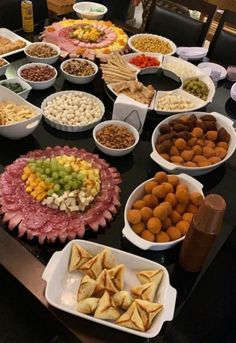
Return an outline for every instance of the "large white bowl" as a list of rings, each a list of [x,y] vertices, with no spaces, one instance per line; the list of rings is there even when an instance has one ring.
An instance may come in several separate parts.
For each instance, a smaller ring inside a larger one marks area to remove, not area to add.
[[[133,244],[141,249],[146,250],[154,250],[158,251],[165,250],[171,248],[180,242],[184,240],[185,236],[182,237],[174,241],[159,243],[151,242],[142,238],[134,232],[131,228],[129,223],[127,219],[127,212],[131,209],[133,204],[136,200],[141,199],[144,195],[144,185],[149,181],[155,180],[153,178],[148,180],[147,180],[138,186],[131,194],[128,199],[125,207],[124,216],[125,225],[122,231],[123,235]],[[204,196],[202,189],[203,185],[199,182],[193,178],[188,175],[184,174],[179,174],[178,177],[181,182],[187,185],[190,192],[195,192],[195,191],[200,193]]]
[[[53,66],[43,63],[29,63],[22,66],[17,70],[17,74],[19,78],[28,83],[32,88],[32,89],[39,90],[43,90],[51,87],[54,83],[56,79],[57,75],[57,71]],[[55,71],[55,76],[49,80],[45,81],[31,81],[26,79],[21,76],[21,72],[23,69],[27,69],[32,67],[35,66],[48,66]]]
[[[98,120],[92,123],[85,125],[68,125],[59,123],[50,119],[45,115],[44,110],[45,107],[47,103],[57,97],[62,95],[76,92],[77,91],[73,91],[69,90],[70,91],[63,91],[52,94],[45,99],[44,100],[41,105],[41,110],[42,110],[45,121],[52,127],[62,131],[69,132],[81,132],[86,131],[91,129],[102,120],[102,118],[105,112],[105,108],[104,105],[100,99],[93,95],[85,92],[82,92],[82,93],[86,94],[86,96],[91,98],[95,100],[99,105],[101,109],[101,115]],[[78,93],[81,93],[79,90]]]
[[[29,84],[18,77],[13,77],[15,78],[12,78],[0,81],[0,85],[1,85],[5,82],[10,83],[20,83],[24,90],[18,93],[15,93],[20,96],[24,99],[26,100],[32,88]]]
[[[73,5],[73,9],[76,13],[79,18],[95,19],[96,20],[102,19],[103,17],[107,12],[107,7],[101,4],[100,4],[93,2],[80,2]],[[103,10],[103,12],[90,12],[90,8],[98,8]]]
[[[95,77],[98,71],[98,66],[93,62],[86,59],[80,58],[72,58],[62,62],[60,68],[65,78],[70,82],[76,84],[87,84],[91,82]],[[91,64],[95,71],[93,74],[86,76],[78,76],[72,75],[68,73],[64,70],[65,65],[72,60],[85,61]]]
[[[58,59],[60,55],[60,48],[57,46],[53,44],[45,42],[34,42],[36,43],[32,43],[29,45],[24,49],[24,52],[29,62],[41,63],[45,63],[50,65],[55,63]],[[33,56],[28,53],[28,50],[32,47],[37,45],[41,46],[46,45],[50,47],[55,50],[57,54],[55,56],[49,57],[39,57]]]
[[[4,61],[6,63],[1,67],[0,68],[0,77],[4,75],[5,74],[7,69],[10,64],[9,62],[2,58],[0,58],[0,59]]]
[[[135,127],[134,127],[128,123],[122,121],[116,120],[107,120],[109,121],[104,121],[98,124],[93,130],[93,138],[98,149],[104,153],[111,156],[123,156],[128,154],[132,151],[133,151],[139,140],[139,134]],[[101,129],[109,125],[114,125],[118,126],[125,127],[131,132],[132,132],[135,138],[135,141],[133,145],[127,148],[123,149],[114,149],[107,147],[99,142],[96,137],[96,133]]]
[[[171,173],[177,174],[182,172],[193,176],[202,175],[208,173],[218,167],[229,159],[234,152],[236,147],[236,134],[235,130],[233,126],[234,122],[225,116],[217,112],[208,113],[211,114],[217,119],[217,127],[223,127],[227,130],[230,135],[230,139],[229,146],[227,153],[224,159],[217,163],[213,165],[204,167],[192,167],[180,166],[166,160],[160,156],[155,147],[157,139],[160,134],[160,130],[159,129],[161,125],[166,124],[170,121],[180,116],[179,114],[173,115],[171,117],[164,120],[159,124],[158,124],[153,133],[151,142],[152,144],[152,152],[150,155],[151,158],[165,170]],[[194,114],[199,118],[204,115],[209,114],[205,112],[189,112],[188,115]]]
[[[37,107],[25,100],[23,98],[7,88],[1,85],[0,86],[0,101],[2,101],[6,100],[11,101],[18,105],[26,105],[34,109],[35,113],[36,113],[34,117],[14,124],[4,125],[0,125],[0,135],[1,135],[10,139],[19,139],[27,136],[31,134],[36,128],[39,125],[42,115],[41,109]]]
[[[176,52],[177,48],[174,42],[165,37],[158,35],[146,33],[140,33],[142,34],[138,34],[131,36],[128,40],[128,44],[131,50],[135,51],[136,52],[140,52],[149,53],[146,51],[141,51],[135,48],[132,44],[132,40],[137,37],[155,37],[160,39],[161,40],[165,41],[169,43],[172,49],[172,51],[171,52],[167,54],[162,54],[165,56],[173,55]],[[155,53],[159,53],[158,51]]]

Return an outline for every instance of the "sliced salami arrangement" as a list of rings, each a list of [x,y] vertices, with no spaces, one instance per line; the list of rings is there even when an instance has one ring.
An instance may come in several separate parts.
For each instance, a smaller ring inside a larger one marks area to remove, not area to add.
[[[101,227],[105,227],[107,222],[112,219],[120,205],[119,196],[120,190],[119,186],[121,179],[118,171],[96,155],[76,148],[55,146],[57,147],[48,147],[44,150],[38,150],[32,151],[20,157],[7,167],[0,177],[0,211],[3,215],[3,222],[7,222],[10,231],[18,226],[18,232],[19,238],[25,234],[30,240],[36,237],[41,244],[45,242],[55,242],[58,237],[61,242],[83,236],[87,228],[97,231]]]

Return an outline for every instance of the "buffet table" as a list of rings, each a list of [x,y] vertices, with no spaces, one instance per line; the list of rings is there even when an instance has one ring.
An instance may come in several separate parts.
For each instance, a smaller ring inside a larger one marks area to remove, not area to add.
[[[84,238],[91,241],[120,249],[153,260],[165,266],[169,271],[171,285],[177,289],[177,299],[174,320],[164,325],[159,335],[149,341],[154,342],[217,342],[231,333],[231,321],[233,317],[236,284],[235,277],[235,241],[236,237],[234,229],[235,223],[236,165],[236,153],[231,157],[229,161],[211,173],[197,178],[204,186],[204,194],[217,193],[225,198],[227,205],[223,229],[202,270],[199,274],[187,273],[178,266],[178,256],[180,245],[165,251],[144,251],[135,247],[123,237],[121,232],[124,225],[124,207],[130,194],[140,183],[149,178],[160,169],[150,158],[151,148],[150,138],[154,128],[164,117],[153,113],[149,113],[138,145],[132,153],[123,157],[109,157],[98,151],[94,143],[91,130],[86,132],[76,133],[68,133],[59,131],[50,127],[43,120],[33,134],[21,140],[13,141],[0,137],[1,155],[1,170],[19,156],[35,149],[44,149],[48,146],[67,145],[85,149],[90,152],[98,154],[119,171],[122,177],[121,192],[121,207],[119,212],[107,226],[96,233],[88,230]],[[59,311],[48,305],[44,296],[44,290],[45,284],[41,277],[45,266],[54,252],[63,248],[62,243],[40,245],[37,241],[29,241],[25,238],[18,238],[16,232],[10,232],[3,224],[0,233],[0,264],[31,292],[45,307],[45,311],[49,311],[59,321],[77,338],[83,343],[108,342],[145,342],[145,339],[104,327]],[[74,89],[89,92],[97,96],[104,102],[106,109],[104,119],[111,119],[112,102],[107,96],[100,73],[90,85],[73,85],[64,79],[60,73],[54,86],[46,90],[40,91],[32,90],[27,100],[39,107],[46,96],[58,91]],[[229,91],[231,84],[227,81],[222,81],[218,86],[214,100],[207,108],[207,112],[216,111],[226,115],[235,112],[234,104],[229,98]],[[21,55],[11,57],[12,63],[8,69],[7,76],[14,76],[18,68],[25,63],[25,58]]]

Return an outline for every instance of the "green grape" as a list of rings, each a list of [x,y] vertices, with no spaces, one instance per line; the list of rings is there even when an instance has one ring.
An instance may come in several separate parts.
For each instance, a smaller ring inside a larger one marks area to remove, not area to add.
[[[38,159],[38,161],[37,159],[35,163],[36,165],[36,166],[40,167],[42,164],[42,159]]]
[[[47,175],[46,174],[42,174],[41,177],[42,180],[46,180],[47,179]]]
[[[53,183],[53,178],[49,177],[48,176],[45,180],[46,183]]]
[[[54,179],[58,179],[59,177],[59,176],[58,172],[54,172],[53,171],[52,176]]]
[[[66,166],[68,167],[65,167],[65,171],[70,174],[72,170],[70,166]]]
[[[62,190],[60,190],[56,193],[60,196],[63,195],[64,191]]]
[[[66,184],[65,183],[64,178],[59,178],[61,179],[57,180],[58,183],[62,185]]]
[[[63,178],[66,176],[66,172],[64,170],[60,170],[62,171],[59,171],[59,175],[62,179]]]
[[[45,173],[48,175],[52,174],[51,173],[51,169],[49,167],[45,169]]]
[[[72,180],[72,176],[71,175],[67,175],[64,177],[64,181],[67,182]]]
[[[55,184],[53,188],[55,192],[58,192],[60,189],[61,188],[59,184]]]
[[[30,168],[34,173],[36,171],[36,167],[35,164],[32,164],[30,167]]]
[[[57,169],[60,173],[60,171],[64,171],[64,166],[58,163],[58,167],[57,168],[59,169]]]
[[[71,175],[73,178],[77,178],[77,174],[78,175],[76,172],[72,172]]]
[[[76,181],[72,181],[71,184],[73,190],[76,190],[78,187],[78,183]]]
[[[37,167],[36,170],[37,173],[41,174],[45,173],[44,172],[43,168]]]
[[[83,172],[79,172],[77,175],[77,179],[82,181],[85,177],[85,174]]]
[[[64,189],[65,191],[69,191],[71,187],[71,185],[67,183],[64,185]]]
[[[54,191],[55,190],[51,189],[47,191],[47,193],[50,197],[54,192]]]

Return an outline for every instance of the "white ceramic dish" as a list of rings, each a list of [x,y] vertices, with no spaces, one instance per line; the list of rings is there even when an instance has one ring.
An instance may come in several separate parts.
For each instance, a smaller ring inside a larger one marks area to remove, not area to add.
[[[104,153],[111,156],[123,156],[128,154],[132,151],[133,151],[136,145],[138,144],[139,140],[139,134],[135,127],[134,127],[128,123],[122,121],[116,120],[108,120],[97,124],[93,130],[93,138],[98,149]],[[106,147],[97,140],[96,135],[98,131],[99,130],[109,125],[114,125],[118,126],[125,127],[131,132],[132,132],[135,138],[135,141],[133,145],[127,148],[123,149],[114,149]]]
[[[138,34],[131,36],[128,40],[128,44],[131,50],[135,51],[136,52],[142,53],[144,51],[141,51],[135,48],[132,44],[132,40],[137,37],[155,37],[160,39],[161,40],[165,41],[169,43],[172,49],[172,51],[170,53],[166,54],[164,54],[164,56],[173,55],[176,51],[177,47],[176,47],[175,43],[165,37],[153,34],[143,33],[142,34]]]
[[[236,101],[236,84],[235,82],[231,88],[230,93],[231,98],[235,101]]]
[[[76,13],[79,18],[83,18],[99,20],[103,18],[103,17],[107,12],[107,7],[101,4],[93,2],[80,2],[73,5],[73,9]],[[94,8],[102,10],[100,11],[102,12],[90,11],[91,7],[93,10]]]
[[[12,78],[0,81],[0,85],[1,85],[5,82],[10,83],[20,83],[24,90],[22,92],[16,93],[16,94],[20,96],[24,99],[26,100],[27,99],[30,92],[32,88],[29,84],[18,77],[13,77],[15,78]]]
[[[198,67],[191,63],[187,61],[185,61],[177,57],[171,56],[166,56],[163,58],[162,67],[164,75],[173,79],[177,81],[179,81],[180,78],[183,79],[190,77],[196,77],[203,74],[202,73],[201,71]],[[170,66],[174,66],[174,68],[172,67]]]
[[[166,124],[171,120],[179,117],[179,114],[173,115],[171,117],[164,120],[159,124],[158,124],[153,133],[151,142],[152,144],[152,152],[150,155],[151,158],[165,170],[171,173],[177,174],[182,172],[193,176],[202,175],[210,172],[218,167],[229,159],[234,152],[236,148],[236,134],[234,126],[234,122],[225,116],[217,112],[213,112],[208,114],[210,114],[214,116],[217,120],[217,127],[223,127],[227,130],[230,135],[230,139],[229,146],[227,154],[224,159],[217,163],[213,165],[204,167],[199,167],[197,168],[193,167],[179,166],[164,159],[159,155],[155,147],[157,139],[160,134],[159,129],[161,125]],[[206,112],[194,112],[195,115],[200,118],[202,116],[207,114]],[[189,115],[193,114],[190,111]]]
[[[60,68],[65,78],[70,82],[76,84],[87,84],[91,82],[95,77],[98,71],[98,66],[93,62],[86,59],[80,58],[73,58],[66,60],[63,63],[62,61]],[[94,69],[94,73],[90,75],[86,76],[77,76],[67,73],[64,69],[64,68],[68,62],[73,61],[71,60],[85,61],[90,64],[93,68]]]
[[[211,78],[207,75],[200,75],[196,77],[207,85],[209,89],[209,93],[207,97],[207,100],[205,101],[205,105],[210,102],[212,102],[213,98],[215,94],[215,86]],[[183,80],[183,84],[187,80],[192,79],[191,77]],[[183,85],[182,83],[181,89],[182,87],[183,89]],[[197,97],[196,97],[196,98],[200,99]]]
[[[4,75],[5,75],[7,69],[10,64],[9,62],[2,58],[0,58],[0,59],[4,61],[6,63],[1,67],[0,68],[0,77]]]
[[[127,54],[122,56],[124,60],[137,70],[140,75],[151,74],[155,74],[159,68],[163,67],[162,66],[163,55],[158,53],[149,53],[145,52],[147,53],[133,53]],[[157,59],[160,63],[160,65],[159,66],[155,66],[143,68],[141,68],[131,63],[129,63],[130,60],[135,57],[139,56],[142,55],[153,57]]]
[[[146,338],[150,338],[154,337],[159,333],[164,322],[172,320],[174,312],[176,297],[176,290],[170,286],[168,271],[161,265],[152,261],[114,248],[110,248],[118,264],[125,264],[124,288],[128,290],[133,286],[139,283],[135,274],[139,271],[144,270],[148,270],[162,268],[164,272],[161,284],[158,290],[156,300],[164,306],[163,310],[155,318],[150,329],[145,332],[135,330],[120,326],[110,321],[97,319],[92,316],[81,313],[76,310],[76,301],[78,288],[82,275],[79,271],[68,273],[68,266],[72,244],[76,243],[94,255],[102,251],[106,246],[88,241],[84,240],[73,240],[66,245],[62,251],[54,253],[44,271],[42,277],[46,282],[45,296],[49,304],[61,310],[87,320],[122,331]]]
[[[210,68],[211,70],[211,72],[215,70],[220,73],[220,75],[218,79],[218,80],[222,80],[226,78],[227,74],[227,70],[222,66],[218,64],[210,62],[203,62],[199,64],[198,63],[198,68],[202,69],[203,68]]]
[[[208,49],[203,47],[178,47],[176,51],[177,54],[183,58],[185,58],[189,60],[197,60],[202,58],[206,56],[208,51]]]
[[[185,113],[190,111],[194,111],[205,106],[207,103],[180,88],[181,89],[177,89],[170,92],[162,91],[158,91],[156,95],[156,99],[154,109],[158,112],[156,113],[164,115],[180,113]],[[193,103],[193,107],[192,108],[184,109],[180,110],[182,109],[164,110],[158,109],[157,104],[158,106],[158,101],[163,97],[167,95],[169,93],[171,93],[173,95],[180,95],[184,98],[188,100]]]
[[[45,121],[52,127],[62,131],[69,132],[81,132],[86,131],[91,129],[102,120],[102,118],[105,112],[105,108],[104,105],[100,99],[91,94],[84,92],[83,92],[86,96],[91,98],[95,100],[99,105],[101,109],[101,114],[100,118],[96,121],[92,123],[85,125],[68,125],[59,123],[55,121],[53,121],[46,116],[44,112],[44,108],[49,101],[58,96],[60,96],[64,94],[68,94],[72,92],[77,92],[75,91],[63,91],[52,94],[46,98],[44,100],[41,105],[41,109],[43,113]]]
[[[45,42],[34,42],[36,43],[32,43],[25,48],[24,51],[28,61],[30,62],[41,63],[45,63],[50,65],[55,63],[58,59],[60,55],[60,48],[57,46],[53,44]],[[33,56],[28,53],[28,49],[35,46],[41,46],[40,45],[42,46],[46,45],[52,48],[56,53],[56,55],[51,57],[39,57]]]
[[[182,237],[174,241],[159,243],[151,242],[142,238],[134,232],[131,228],[129,223],[127,219],[127,212],[131,209],[133,204],[136,200],[141,199],[144,195],[144,186],[148,181],[152,181],[155,179],[151,179],[147,180],[141,184],[132,192],[127,201],[125,208],[124,215],[124,219],[125,225],[122,231],[123,235],[133,244],[141,249],[146,250],[154,250],[159,251],[166,250],[171,248],[180,242],[184,240],[185,236]],[[190,193],[195,191],[200,193],[204,196],[202,191],[203,185],[199,182],[193,178],[188,175],[184,174],[179,174],[178,176],[179,180],[188,186]]]
[[[56,79],[57,75],[57,71],[53,66],[43,63],[29,63],[22,66],[17,70],[17,74],[19,78],[28,83],[32,88],[33,89],[38,90],[42,90],[50,88],[54,83]],[[21,76],[21,73],[23,69],[27,69],[35,66],[47,66],[54,70],[54,77],[49,80],[45,81],[31,81],[26,79]]]
[[[9,39],[13,41],[15,41],[19,39],[25,42],[26,46],[32,43],[29,42],[29,41],[18,35],[12,31],[6,28],[0,28],[0,36],[4,36],[4,37]],[[1,55],[0,53],[0,57],[6,57],[20,52],[25,50],[24,49],[25,47],[18,49]]]
[[[11,101],[17,104],[18,105],[26,105],[34,109],[36,114],[35,115],[35,116],[31,118],[14,124],[4,125],[0,125],[0,135],[1,135],[10,139],[19,139],[27,136],[31,134],[36,128],[39,125],[42,115],[41,109],[33,105],[12,91],[5,87],[1,85],[0,86],[0,101],[7,100]]]

